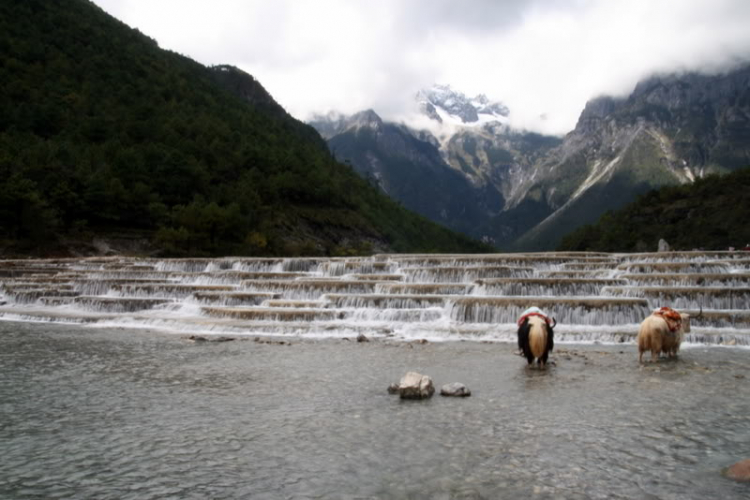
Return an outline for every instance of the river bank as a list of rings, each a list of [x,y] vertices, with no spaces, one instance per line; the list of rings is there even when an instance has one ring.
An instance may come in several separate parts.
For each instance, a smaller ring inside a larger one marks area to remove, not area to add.
[[[0,397],[2,413],[0,437],[6,457],[0,466],[0,496],[11,498],[55,497],[102,498],[511,498],[535,495],[539,498],[743,498],[748,486],[721,477],[721,469],[750,456],[750,360],[745,349],[718,347],[684,349],[678,361],[639,365],[635,346],[559,345],[551,358],[555,362],[548,371],[528,370],[511,343],[370,341],[263,338],[222,342],[192,342],[178,336],[140,330],[87,328],[79,326],[0,322]],[[387,386],[412,369],[431,376],[437,385],[461,381],[471,389],[472,397],[459,399],[436,396],[426,401],[404,401],[387,393]]]

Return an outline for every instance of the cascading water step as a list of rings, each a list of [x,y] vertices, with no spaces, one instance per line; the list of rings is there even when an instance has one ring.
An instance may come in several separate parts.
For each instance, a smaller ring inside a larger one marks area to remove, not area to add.
[[[618,297],[643,297],[654,303],[668,303],[678,309],[694,308],[717,309],[750,309],[750,287],[680,287],[676,286],[666,287],[649,287],[627,286],[625,287],[607,287],[602,294],[607,296]]]
[[[195,285],[173,284],[124,284],[112,286],[112,289],[119,294],[130,297],[138,296],[184,298],[192,295],[197,292],[229,292],[237,290],[236,286],[227,285]]]
[[[594,296],[599,295],[604,287],[608,286],[628,284],[625,280],[619,279],[584,278],[526,278],[522,280],[511,278],[482,279],[475,282],[479,289],[475,294],[482,295],[525,296]]]
[[[262,292],[270,292],[281,293],[285,298],[308,299],[316,299],[327,293],[370,293],[374,291],[376,283],[371,281],[357,280],[342,280],[320,279],[318,280],[299,280],[291,281],[271,280],[267,281],[261,280],[247,280],[242,282],[241,286],[248,290]]]
[[[246,320],[265,321],[327,321],[344,318],[340,312],[332,309],[315,309],[305,308],[301,309],[287,308],[237,308],[201,307],[202,314],[223,318],[234,318]]]
[[[652,274],[625,274],[620,276],[621,279],[625,280],[632,285],[645,286],[682,286],[731,287],[746,286],[750,285],[750,273],[656,273]]]
[[[116,297],[94,296],[80,296],[75,298],[74,304],[88,310],[112,313],[119,313],[140,311],[176,301],[172,298],[153,298],[131,297]]]
[[[270,299],[280,298],[281,294],[277,293],[261,292],[220,292],[200,291],[193,294],[194,299],[198,302],[224,306],[243,306],[258,305]]]
[[[455,299],[451,305],[450,318],[459,322],[476,323],[514,323],[529,306],[533,305],[546,311],[549,316],[553,317],[560,323],[582,325],[610,325],[638,323],[651,312],[648,303],[645,299],[633,298],[589,298],[577,297],[567,298],[519,296],[515,297],[476,297]]]
[[[188,259],[143,259],[118,256],[99,258],[0,260],[0,318],[8,320],[42,321],[152,328],[173,332],[328,336],[345,337],[361,334],[406,340],[419,338],[514,341],[518,316],[527,308],[535,305],[557,320],[556,341],[633,343],[639,324],[655,307],[670,306],[692,315],[692,330],[685,339],[689,342],[745,346],[750,338],[750,260],[745,252],[673,252],[662,254],[557,253],[458,255],[378,255],[370,257],[253,258],[239,257]]]

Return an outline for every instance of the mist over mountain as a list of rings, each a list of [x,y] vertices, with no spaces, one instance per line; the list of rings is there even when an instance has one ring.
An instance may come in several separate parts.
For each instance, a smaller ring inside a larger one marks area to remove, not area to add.
[[[750,67],[744,65],[732,71],[713,76],[695,73],[656,75],[640,82],[629,96],[619,98],[603,96],[588,102],[574,129],[562,138],[531,133],[509,127],[508,118],[514,111],[481,95],[473,98],[442,84],[419,92],[415,98],[423,117],[398,124],[380,121],[380,128],[391,127],[413,137],[443,171],[447,167],[463,175],[477,192],[464,203],[472,207],[463,218],[438,218],[442,208],[454,203],[455,193],[448,195],[440,183],[431,184],[435,170],[420,173],[402,146],[398,168],[388,160],[392,147],[387,143],[366,142],[358,135],[341,131],[359,129],[355,122],[340,116],[338,122],[322,117],[311,123],[324,135],[337,158],[350,162],[361,174],[374,176],[387,193],[421,213],[461,231],[507,249],[542,250],[554,248],[563,236],[580,225],[595,221],[604,212],[624,205],[640,194],[659,186],[689,183],[712,172],[725,173],[750,164]],[[431,190],[415,206],[418,189]],[[392,170],[400,172],[400,178],[388,173]]]
[[[450,228],[480,238],[480,233],[474,231],[475,227],[488,223],[493,215],[499,213],[503,206],[503,196],[492,184],[486,183],[475,185],[470,178],[448,164],[441,153],[439,144],[433,135],[412,130],[404,125],[385,122],[371,109],[348,117],[333,115],[319,118],[311,123],[328,140],[328,144],[337,159],[351,165],[360,175],[408,208]]]
[[[593,222],[605,211],[621,207],[638,195],[656,187],[689,183],[710,173],[725,173],[750,165],[750,66],[745,66],[727,73],[714,76],[691,74],[656,76],[640,82],[629,97],[622,99],[602,97],[588,103],[573,131],[566,136],[562,144],[536,164],[528,180],[506,207],[506,213],[520,211],[523,203],[530,199],[537,199],[546,215],[513,243],[516,248],[553,248],[566,233],[583,224]]]

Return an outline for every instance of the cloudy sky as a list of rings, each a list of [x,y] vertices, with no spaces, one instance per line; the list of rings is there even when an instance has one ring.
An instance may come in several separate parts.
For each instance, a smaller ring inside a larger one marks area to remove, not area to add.
[[[395,119],[406,116],[413,108],[413,94],[433,83],[445,83],[470,95],[483,93],[510,106],[512,123],[520,128],[558,134],[571,130],[587,100],[601,94],[623,95],[629,93],[639,79],[655,72],[695,70],[714,73],[750,60],[750,0],[250,0],[93,0],[107,12],[157,40],[161,47],[181,53],[207,65],[231,63],[254,75],[287,110],[299,119],[334,110],[347,114],[371,107],[384,117]]]

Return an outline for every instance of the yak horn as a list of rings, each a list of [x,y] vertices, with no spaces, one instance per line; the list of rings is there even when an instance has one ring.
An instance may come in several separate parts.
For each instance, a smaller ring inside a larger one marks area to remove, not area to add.
[[[702,313],[702,306],[701,304],[699,314],[697,316],[696,315],[694,319],[698,319],[702,318],[703,314]]]
[[[549,327],[553,328],[555,327],[557,323],[555,318],[554,317],[552,318],[553,324]]]

